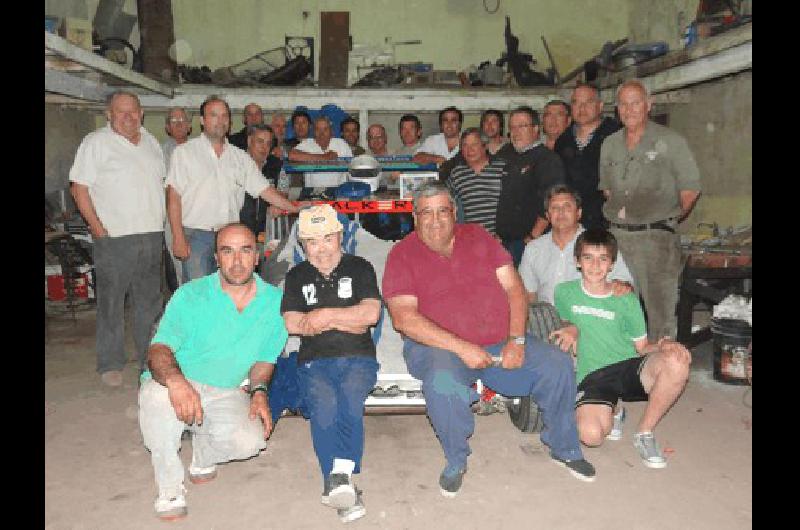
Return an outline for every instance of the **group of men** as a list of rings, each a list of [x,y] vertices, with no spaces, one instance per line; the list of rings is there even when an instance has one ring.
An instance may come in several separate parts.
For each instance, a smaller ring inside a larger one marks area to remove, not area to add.
[[[366,514],[361,490],[354,483],[364,449],[363,405],[379,370],[369,328],[377,324],[383,302],[404,341],[403,355],[411,375],[421,381],[429,418],[446,457],[438,482],[443,496],[456,496],[465,477],[474,419],[469,407],[478,397],[471,385],[478,379],[505,396],[529,396],[543,412],[541,439],[553,460],[581,480],[593,482],[596,473],[580,449],[620,437],[626,413],[617,400],[649,400],[633,442],[648,467],[667,465],[651,431],[681,393],[688,376],[690,353],[674,340],[674,307],[679,258],[674,225],[689,213],[699,193],[699,175],[683,138],[647,119],[652,102],[642,84],[628,81],[616,93],[622,128],[611,135],[595,88],[577,87],[570,107],[558,101],[544,107],[546,144],[540,141],[538,114],[527,106],[513,110],[509,118],[510,143],[503,144],[503,113],[486,111],[478,128],[460,132],[463,115],[454,106],[439,113],[440,133],[420,142],[419,120],[411,114],[401,118],[398,131],[415,162],[445,164],[459,155],[442,182],[427,183],[414,193],[414,232],[392,247],[380,286],[369,261],[342,253],[342,226],[330,205],[300,209],[297,233],[307,260],[290,270],[282,293],[253,274],[259,258],[253,228],[239,218],[246,198],[298,211],[263,173],[271,157],[307,162],[354,155],[347,140],[333,138],[330,119],[299,112],[291,118],[297,142],[281,141],[273,128],[264,124],[260,108],[245,111],[246,153],[227,139],[231,112],[225,100],[211,95],[200,107],[202,135],[187,141],[192,121],[183,108],[169,111],[166,128],[176,145],[160,146],[141,125],[142,110],[136,95],[120,91],[108,98],[108,126],[85,137],[70,174],[75,200],[94,237],[98,301],[97,330],[98,370],[106,384],[121,384],[123,301],[130,293],[141,376],[139,419],[145,445],[150,450],[158,491],[154,510],[164,520],[187,515],[183,467],[177,455],[183,431],[193,433],[189,481],[198,484],[214,480],[218,464],[259,454],[273,430],[267,387],[288,334],[301,336],[297,373],[322,477],[322,499],[346,523]],[[159,279],[164,226],[171,234],[172,254],[180,260],[185,284],[174,293],[151,339],[162,304]],[[528,308],[531,301],[553,302],[563,323],[547,341],[526,331]],[[370,152],[385,152],[386,130],[374,125],[367,130]],[[597,201],[602,215],[590,226],[579,224],[585,211],[593,211]],[[310,189],[335,185],[325,174],[316,173]],[[632,286],[641,294],[648,314],[646,323]]]

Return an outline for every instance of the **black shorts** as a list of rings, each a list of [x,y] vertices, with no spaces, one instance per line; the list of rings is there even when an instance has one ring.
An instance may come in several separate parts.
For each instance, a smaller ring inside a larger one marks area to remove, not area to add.
[[[613,408],[619,399],[630,402],[635,401],[648,401],[648,396],[641,383],[640,373],[647,357],[636,357],[612,364],[592,372],[585,377],[577,388],[577,392],[575,408],[585,404],[603,404]]]

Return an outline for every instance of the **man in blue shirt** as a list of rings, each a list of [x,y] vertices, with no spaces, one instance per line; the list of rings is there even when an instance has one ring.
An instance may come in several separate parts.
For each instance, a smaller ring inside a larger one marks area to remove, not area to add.
[[[258,258],[255,235],[242,223],[230,223],[216,233],[215,257],[220,271],[183,284],[170,299],[147,354],[149,370],[143,373],[139,397],[139,421],[145,445],[150,451],[159,493],[155,506],[157,517],[168,520],[184,517],[187,513],[183,465],[178,456],[183,430],[192,432],[192,460],[189,470],[189,480],[196,484],[213,480],[217,475],[216,464],[250,458],[264,449],[272,428],[266,386],[272,375],[274,364],[284,347],[288,334],[280,314],[281,292],[253,274]],[[250,390],[245,393],[239,386],[249,376]]]

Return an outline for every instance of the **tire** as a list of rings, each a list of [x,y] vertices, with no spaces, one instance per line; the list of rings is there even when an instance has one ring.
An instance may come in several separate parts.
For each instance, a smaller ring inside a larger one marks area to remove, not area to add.
[[[543,428],[543,422],[542,415],[536,403],[532,400],[530,396],[524,396],[515,399],[508,403],[507,408],[510,420],[514,426],[524,433],[539,433]]]
[[[546,342],[549,342],[548,338],[551,333],[561,327],[561,320],[555,307],[551,304],[547,302],[535,302],[529,305],[528,324],[528,331],[536,337]]]

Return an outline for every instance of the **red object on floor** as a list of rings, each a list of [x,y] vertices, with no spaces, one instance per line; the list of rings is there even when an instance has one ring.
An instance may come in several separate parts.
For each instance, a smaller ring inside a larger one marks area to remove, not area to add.
[[[66,299],[67,295],[64,283],[63,275],[57,274],[55,275],[50,275],[46,277],[47,285],[47,298],[53,301],[61,301]],[[88,277],[87,273],[83,273],[75,282],[74,295],[76,299],[88,299]]]

